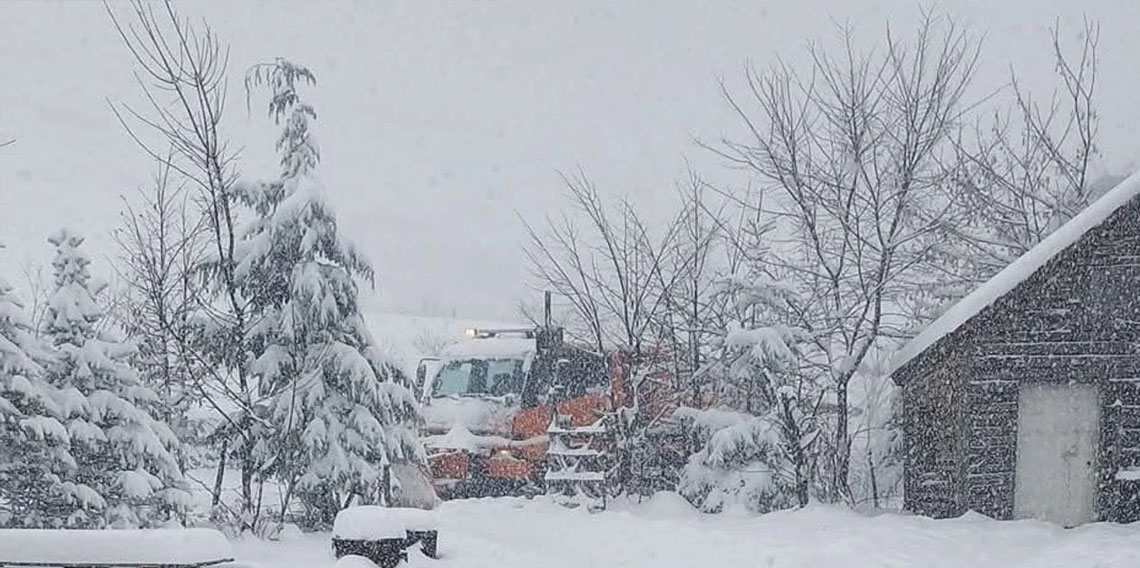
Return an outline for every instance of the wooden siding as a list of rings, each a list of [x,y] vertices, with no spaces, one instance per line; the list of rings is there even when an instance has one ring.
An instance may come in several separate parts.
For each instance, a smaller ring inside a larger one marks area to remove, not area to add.
[[[905,448],[905,471],[913,473],[904,477],[904,506],[908,510],[937,518],[956,516],[964,511],[961,497],[963,457],[962,384],[960,375],[949,361],[944,361],[925,374],[906,384],[903,389],[904,405],[903,425]]]
[[[959,433],[964,453],[964,474],[960,486],[948,485],[945,500],[999,519],[1012,518],[1016,456],[1018,388],[1024,382],[1084,383],[1097,385],[1102,403],[1100,440],[1098,446],[1098,512],[1102,519],[1124,521],[1140,519],[1140,482],[1115,480],[1118,469],[1140,466],[1140,200],[1135,199],[1031,277],[901,370],[906,417],[917,416],[944,394],[924,383],[954,365],[961,371],[963,396],[959,417],[948,411],[938,414],[951,431],[962,423]],[[916,424],[903,429],[907,440],[906,509],[935,516],[959,513],[947,505],[942,510],[920,481],[945,474],[942,466],[927,459],[910,460],[910,448],[929,444],[938,449],[946,444],[939,438],[942,428],[921,428]]]

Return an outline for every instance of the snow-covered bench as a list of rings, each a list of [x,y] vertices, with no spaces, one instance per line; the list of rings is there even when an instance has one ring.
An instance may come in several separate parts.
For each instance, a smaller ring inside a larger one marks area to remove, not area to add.
[[[102,530],[0,529],[0,567],[111,568],[195,568],[220,565],[232,562],[234,558],[228,540],[219,531],[207,529]]]
[[[340,511],[334,521],[333,536],[334,553],[338,558],[351,555],[366,557],[381,568],[392,568],[407,558],[407,550],[418,543],[426,556],[436,558],[438,534],[434,516],[430,511],[406,508],[390,508],[375,506],[357,506]]]

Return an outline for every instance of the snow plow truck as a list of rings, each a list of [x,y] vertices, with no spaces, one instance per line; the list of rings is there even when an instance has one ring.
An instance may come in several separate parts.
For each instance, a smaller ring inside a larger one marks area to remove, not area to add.
[[[552,463],[567,463],[552,457],[593,455],[608,458],[606,448],[587,447],[588,440],[564,445],[558,441],[580,436],[554,436],[556,443],[551,447],[552,432],[604,432],[615,410],[633,403],[628,377],[629,366],[620,354],[602,354],[566,342],[563,329],[546,324],[535,328],[505,329],[468,329],[466,339],[445,349],[441,356],[421,360],[416,372],[425,421],[422,434],[434,487],[442,498],[539,494],[557,474],[550,471]],[[604,472],[571,474],[571,478],[594,478],[605,481]],[[549,296],[546,311],[549,323]]]

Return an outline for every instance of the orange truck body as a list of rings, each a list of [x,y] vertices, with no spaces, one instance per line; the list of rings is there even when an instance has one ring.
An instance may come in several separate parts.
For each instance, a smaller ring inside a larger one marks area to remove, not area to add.
[[[539,485],[545,471],[549,441],[546,433],[555,412],[575,428],[595,424],[603,415],[633,403],[629,378],[630,357],[620,353],[605,358],[602,364],[607,377],[602,387],[562,399],[552,406],[548,404],[521,405],[509,420],[509,436],[483,438],[497,442],[481,446],[476,453],[469,449],[429,449],[428,461],[435,486],[445,495],[460,493],[452,490],[455,485],[472,482],[476,478],[494,485],[513,488],[498,493],[513,493],[528,483]],[[641,410],[655,414],[672,400],[667,391],[652,385],[667,385],[668,381],[641,381],[643,386],[636,398]],[[477,426],[470,430],[488,431]]]
[[[504,444],[487,446],[486,453],[480,475],[487,479],[524,483],[539,478],[544,470],[548,445],[546,433],[553,417],[550,404],[520,409],[511,420],[511,437]],[[561,401],[555,405],[558,415],[569,418],[572,426],[587,426],[597,421],[602,414],[613,408],[611,397],[607,394],[589,393],[585,395]],[[469,479],[471,471],[472,452],[464,450],[451,450],[428,454],[428,459],[433,479],[444,484]]]

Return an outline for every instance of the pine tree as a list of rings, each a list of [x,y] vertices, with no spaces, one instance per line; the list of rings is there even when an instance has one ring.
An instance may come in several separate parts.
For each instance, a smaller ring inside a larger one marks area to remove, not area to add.
[[[278,180],[241,188],[245,201],[258,214],[241,241],[238,271],[259,322],[249,339],[257,359],[251,367],[269,401],[268,415],[276,428],[272,468],[284,483],[287,496],[296,492],[316,525],[330,523],[337,510],[352,502],[387,503],[392,489],[391,463],[423,461],[423,451],[412,429],[419,412],[403,376],[379,352],[358,309],[357,278],[371,279],[373,272],[367,260],[340,237],[333,212],[325,200],[315,170],[320,156],[309,127],[316,115],[312,107],[299,99],[295,89],[297,82],[314,83],[314,76],[305,68],[280,59],[274,64],[255,67],[248,82],[270,87],[270,116],[285,127],[277,143],[282,171]]]
[[[723,280],[721,292],[730,322],[718,344],[719,358],[707,371],[717,379],[719,406],[711,410],[682,409],[677,413],[685,429],[700,446],[683,470],[677,490],[699,507],[712,513],[738,504],[757,513],[808,504],[820,438],[819,414],[823,391],[811,371],[803,367],[799,347],[806,338],[804,331],[777,323],[787,291],[757,271],[744,271],[740,275]]]
[[[10,285],[0,277],[0,526],[44,527],[57,525],[61,520],[58,513],[85,493],[85,488],[66,481],[66,477],[77,465],[69,452],[70,437],[60,420],[64,412],[60,391],[46,381],[44,366],[51,363],[51,352],[38,339]]]
[[[73,481],[76,487],[81,487],[66,514],[67,524],[75,526],[147,526],[166,521],[186,507],[189,496],[174,455],[179,441],[169,428],[151,415],[159,401],[154,392],[144,386],[129,361],[136,351],[132,345],[119,340],[103,326],[104,313],[98,298],[104,286],[94,285],[88,270],[89,260],[79,248],[84,239],[63,229],[48,240],[57,247],[53,263],[55,289],[49,299],[45,331],[55,347],[58,359],[49,373],[51,382],[62,391],[64,401],[63,416],[77,465]]]

